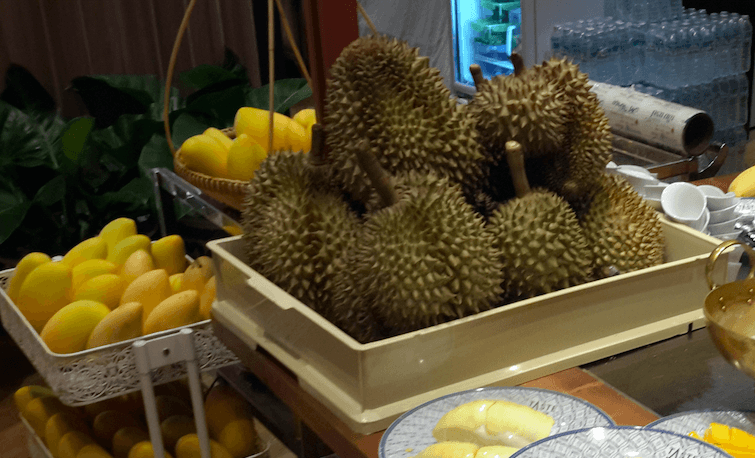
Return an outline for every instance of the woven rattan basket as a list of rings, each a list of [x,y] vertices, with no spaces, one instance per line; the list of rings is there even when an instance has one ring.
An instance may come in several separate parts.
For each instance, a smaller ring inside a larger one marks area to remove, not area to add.
[[[204,193],[216,200],[238,210],[242,209],[247,190],[248,185],[247,181],[236,180],[214,177],[189,169],[182,159],[180,147],[173,156],[174,171],[177,175],[198,188]],[[235,138],[235,132],[232,127],[221,130],[231,139]]]

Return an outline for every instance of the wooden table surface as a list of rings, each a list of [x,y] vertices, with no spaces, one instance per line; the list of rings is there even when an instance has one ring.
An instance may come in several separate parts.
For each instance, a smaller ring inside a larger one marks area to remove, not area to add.
[[[383,431],[367,435],[355,433],[342,421],[319,401],[299,387],[297,377],[267,353],[251,348],[231,331],[214,320],[214,331],[216,336],[231,350],[238,356],[244,366],[267,386],[272,393],[290,408],[292,412],[340,458],[377,458],[379,444]],[[580,368],[571,368],[523,384],[520,386],[544,388],[572,395],[591,403],[601,409],[619,425],[643,426],[659,418],[659,416]]]

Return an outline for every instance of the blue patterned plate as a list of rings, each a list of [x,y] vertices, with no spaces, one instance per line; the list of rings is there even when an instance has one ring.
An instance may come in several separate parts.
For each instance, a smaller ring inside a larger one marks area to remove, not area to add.
[[[528,406],[551,416],[555,421],[551,434],[595,426],[610,426],[615,424],[608,415],[588,402],[569,395],[545,389],[517,387],[489,387],[455,393],[432,400],[407,412],[393,422],[384,433],[380,442],[379,451],[379,458],[407,458],[415,455],[436,441],[432,435],[432,430],[443,415],[461,404],[482,399],[505,400]]]
[[[661,458],[675,457],[680,458],[732,458],[718,448],[696,439],[686,436],[666,431],[626,426],[612,426],[591,428],[568,432],[546,438],[531,444],[514,453],[511,458]]]
[[[694,430],[701,438],[711,422],[715,422],[738,428],[750,434],[755,435],[755,411],[717,410],[695,410],[675,414],[664,417],[645,426],[647,428],[663,430],[686,435]]]

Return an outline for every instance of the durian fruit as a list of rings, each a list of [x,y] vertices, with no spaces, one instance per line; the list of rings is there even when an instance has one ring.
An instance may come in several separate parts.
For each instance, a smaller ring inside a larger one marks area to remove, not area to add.
[[[249,265],[284,290],[328,319],[331,308],[333,289],[332,279],[340,264],[340,260],[354,240],[359,224],[358,217],[350,210],[337,191],[328,186],[328,176],[318,167],[312,166],[309,161],[318,158],[322,143],[319,126],[313,126],[313,149],[306,155],[296,152],[281,152],[270,155],[263,161],[250,182],[242,214],[242,226]]]
[[[566,201],[555,193],[542,189],[530,189],[524,167],[524,159],[521,145],[513,141],[506,144],[508,161],[518,197],[510,200],[500,206],[489,219],[488,230],[494,237],[494,246],[500,252],[503,265],[503,288],[507,302],[524,299],[584,283],[589,279],[591,273],[592,257],[588,244],[576,216]]]
[[[536,156],[563,150],[565,146],[568,109],[564,91],[553,81],[542,75],[529,71],[527,77],[512,75],[498,75],[478,86],[476,94],[468,106],[468,111],[480,136],[480,141],[488,155],[496,162],[505,161],[505,144],[509,141],[516,141],[522,145],[528,156]]]
[[[459,186],[432,174],[410,173],[396,179],[397,185],[393,186],[390,180],[376,178],[374,182],[383,184],[381,194],[387,206],[366,215],[362,232],[347,257],[345,274],[338,291],[351,293],[343,297],[368,308],[372,314],[386,329],[388,335],[412,331],[490,309],[500,301],[501,267],[500,256],[492,244],[492,235],[486,231],[483,220],[464,199]],[[369,173],[374,168],[381,170],[375,159],[375,167],[366,167]]]
[[[366,141],[371,153],[388,173],[397,175],[412,171],[436,174],[462,186],[467,195],[471,195],[482,178],[485,159],[465,107],[456,103],[445,86],[438,70],[429,66],[427,57],[420,57],[418,49],[409,47],[405,42],[382,36],[359,37],[345,48],[330,69],[324,120],[334,173],[346,192],[355,200],[362,202],[369,208],[379,207],[379,201],[366,175],[356,160],[356,151],[363,147],[362,142]]]
[[[566,105],[567,118],[566,131],[566,152],[554,155],[546,170],[546,181],[548,188],[563,196],[573,205],[577,205],[580,200],[588,202],[599,185],[600,177],[611,159],[612,151],[610,126],[598,99],[591,89],[587,75],[579,71],[579,67],[565,59],[552,59],[530,69],[524,74],[524,78],[543,78],[554,83],[563,94]]]
[[[625,273],[661,264],[664,259],[665,241],[661,223],[657,211],[650,207],[626,180],[616,175],[604,173],[601,177],[599,190],[592,199],[589,210],[581,219],[581,225],[589,245],[593,252],[595,275],[601,277],[614,270],[620,273]]]

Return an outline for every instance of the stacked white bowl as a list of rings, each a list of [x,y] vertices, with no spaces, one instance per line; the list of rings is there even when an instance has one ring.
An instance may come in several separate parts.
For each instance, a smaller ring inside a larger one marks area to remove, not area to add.
[[[709,185],[701,185],[697,187],[706,195],[706,204],[710,214],[710,219],[707,228],[709,234],[719,239],[724,240],[736,239],[742,230],[736,227],[739,217],[736,208],[739,198],[732,192],[725,192],[717,187]]]

